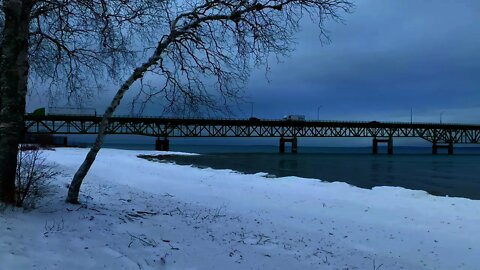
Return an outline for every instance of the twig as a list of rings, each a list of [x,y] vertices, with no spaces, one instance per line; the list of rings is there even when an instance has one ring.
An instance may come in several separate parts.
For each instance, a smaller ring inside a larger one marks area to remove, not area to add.
[[[380,264],[377,268],[376,266],[376,263],[374,258],[373,260],[373,270],[379,270],[383,265],[384,264]]]
[[[145,240],[143,239],[134,235],[129,232],[127,232],[132,239],[134,239],[138,240],[144,244],[144,245],[153,247],[157,247],[158,245],[156,241],[154,240],[149,240],[151,241]],[[129,244],[129,248],[130,247],[133,241]]]

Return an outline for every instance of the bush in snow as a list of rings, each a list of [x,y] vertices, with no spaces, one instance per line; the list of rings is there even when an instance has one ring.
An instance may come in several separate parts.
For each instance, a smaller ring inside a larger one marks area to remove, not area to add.
[[[19,207],[30,208],[34,208],[37,201],[44,195],[47,188],[48,181],[57,174],[52,167],[47,165],[41,151],[38,146],[32,145],[21,145],[18,153],[16,177],[16,205]]]

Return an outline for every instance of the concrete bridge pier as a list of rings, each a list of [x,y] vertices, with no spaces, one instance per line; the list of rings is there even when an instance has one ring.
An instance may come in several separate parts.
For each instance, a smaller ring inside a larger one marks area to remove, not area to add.
[[[298,152],[298,148],[297,139],[296,137],[291,138],[287,138],[281,137],[280,140],[280,153],[285,153],[285,143],[291,143],[291,151],[292,153],[296,153]]]
[[[445,144],[438,144],[435,140],[432,145],[432,154],[434,155],[438,154],[438,149],[440,149],[444,148],[448,149],[448,155],[453,155],[454,151],[453,141]]]
[[[159,137],[155,142],[155,150],[160,151],[169,151],[169,142],[168,138],[160,139]]]
[[[387,143],[387,153],[390,155],[394,154],[393,153],[393,139],[394,138],[390,137],[387,139],[377,139],[375,136],[373,139],[372,149],[372,153],[374,154],[378,154],[378,143]]]

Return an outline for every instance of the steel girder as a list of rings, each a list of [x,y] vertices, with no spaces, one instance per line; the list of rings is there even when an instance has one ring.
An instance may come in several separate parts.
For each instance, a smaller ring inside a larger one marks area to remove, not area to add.
[[[115,117],[110,119],[107,134],[125,134],[164,137],[419,137],[432,142],[464,144],[478,144],[480,140],[480,125],[409,123],[348,122],[330,121],[293,121],[271,120],[266,121],[197,119],[143,118]],[[101,117],[87,116],[36,116],[26,115],[25,123],[28,133],[68,134],[97,134]]]

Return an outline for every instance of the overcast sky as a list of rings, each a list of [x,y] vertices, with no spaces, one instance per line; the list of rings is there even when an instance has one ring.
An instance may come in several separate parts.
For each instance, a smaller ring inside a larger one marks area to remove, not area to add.
[[[480,123],[480,0],[455,0],[409,0],[395,1],[373,0],[355,1],[356,6],[354,12],[344,16],[344,24],[328,23],[327,27],[330,32],[331,43],[322,47],[317,26],[305,20],[297,37],[297,45],[294,52],[280,63],[273,62],[267,79],[262,68],[253,73],[246,89],[246,97],[254,103],[254,115],[260,118],[276,119],[288,114],[303,114],[309,119],[316,119],[319,112],[320,119],[343,120],[410,121],[410,113],[412,109],[414,121],[431,121],[438,122],[441,114],[445,122],[467,122]],[[104,93],[97,101],[99,110],[113,97],[113,90],[109,95]],[[246,103],[236,117],[250,117],[251,104]],[[122,103],[119,113],[127,113],[127,100]],[[145,112],[150,115],[158,114],[156,108],[152,107]]]
[[[445,121],[479,123],[480,107],[480,1],[422,1],[414,0],[392,1],[368,0],[357,1],[355,12],[345,17],[345,24],[328,24],[332,43],[323,47],[318,40],[318,32],[314,25],[305,25],[298,37],[298,45],[294,54],[272,68],[269,83],[265,80],[264,73],[258,72],[253,75],[247,90],[254,104],[254,114],[259,117],[276,118],[286,114],[304,114],[310,119],[316,119],[319,106],[320,119],[409,121],[412,108],[414,121],[438,121],[441,112]],[[250,113],[249,105],[245,105],[246,114]]]
[[[413,109],[413,121],[439,122],[441,113],[444,122],[457,122],[480,123],[480,0],[453,1],[413,0],[392,1],[378,0],[355,1],[356,7],[353,13],[345,15],[345,24],[327,23],[330,31],[331,44],[321,46],[318,36],[319,32],[314,24],[305,23],[297,37],[296,51],[279,63],[273,63],[267,81],[264,70],[258,70],[253,73],[246,90],[247,98],[254,102],[254,113],[256,117],[274,119],[289,114],[303,114],[309,119],[316,119],[318,110],[320,119],[335,120],[347,120],[410,121],[410,113]],[[250,117],[250,104],[244,104],[242,112],[238,112],[237,117]],[[147,114],[156,114],[152,109]],[[99,102],[106,105],[106,99]]]

